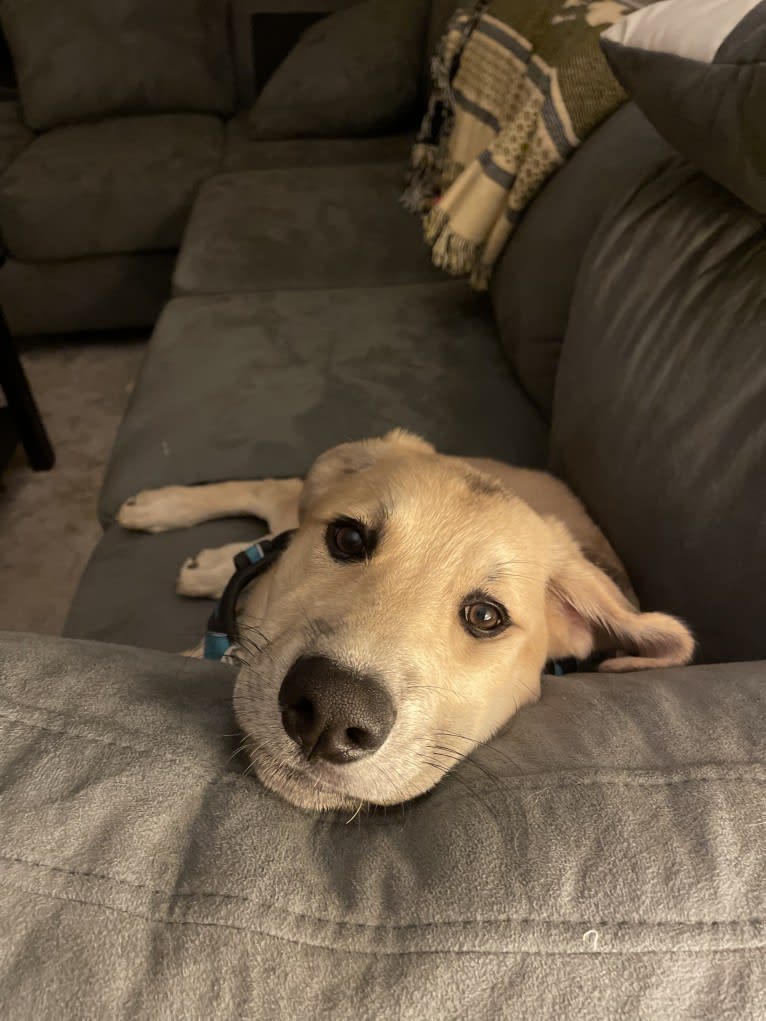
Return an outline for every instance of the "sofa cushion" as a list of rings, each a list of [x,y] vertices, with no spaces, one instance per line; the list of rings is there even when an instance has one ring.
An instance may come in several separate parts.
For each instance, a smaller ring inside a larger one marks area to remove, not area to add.
[[[12,101],[3,101],[0,97],[0,176],[25,147],[29,145],[34,139],[34,134],[23,120],[19,104]]]
[[[62,632],[71,637],[178,653],[194,648],[202,640],[213,605],[211,600],[179,596],[175,591],[177,577],[183,562],[203,550],[241,541],[244,547],[265,534],[263,523],[252,518],[228,518],[158,535],[125,531],[115,523],[109,525],[93,551],[81,577]]]
[[[219,0],[118,0],[103,4],[94,0],[70,0],[65,4],[43,0],[3,0],[0,16],[11,49],[26,121],[38,131],[66,123],[120,114],[186,111],[229,113],[233,102],[233,79],[228,49],[225,5]]]
[[[90,331],[144,327],[153,325],[170,294],[175,255],[165,251],[82,258],[56,262],[31,263],[8,259],[0,269],[0,306],[13,334],[20,335]]]
[[[414,141],[413,132],[365,138],[305,138],[266,140],[253,138],[250,133],[247,113],[240,113],[226,122],[223,169],[229,171],[329,166],[377,162],[393,162],[403,165],[407,160]]]
[[[678,159],[634,191],[597,231],[583,260],[558,373],[553,420],[553,467],[571,483],[620,553],[640,599],[653,608],[670,611],[687,620],[699,640],[701,656],[709,661],[766,657],[766,592],[763,567],[766,562],[766,520],[764,497],[766,478],[766,360],[763,353],[766,330],[766,240],[761,219],[717,184]]]
[[[293,288],[345,287],[399,284],[448,279],[433,267],[419,221],[406,212],[399,202],[405,167],[394,163],[370,163],[356,166],[293,168],[219,174],[204,185],[194,206],[185,234],[174,279],[177,294],[237,292]]]
[[[266,84],[251,110],[250,118],[253,134],[258,138],[325,137],[374,134],[395,128],[413,114],[418,91],[428,0],[362,0],[349,8],[337,11],[308,28]]]
[[[602,35],[602,47],[618,79],[660,132],[685,156],[761,213],[766,213],[766,5],[760,0],[709,0],[701,7],[698,0],[669,0],[632,13]]]
[[[424,433],[446,452],[495,456],[520,464],[542,465],[546,455],[545,429],[540,418],[514,380],[499,346],[485,298],[472,293],[460,282],[395,287],[210,296],[174,300],[166,308],[158,324],[112,454],[101,498],[102,521],[109,522],[122,502],[138,490],[160,485],[304,473],[318,453],[349,438],[376,435],[397,426]]]
[[[340,1021],[396,1016],[406,1021],[584,1018],[605,1019],[754,1019],[762,1015],[766,858],[762,852],[764,757],[763,664],[653,671],[640,676],[588,675],[544,679],[542,702],[522,710],[507,730],[424,797],[398,811],[314,816],[281,801],[243,771],[231,709],[232,670],[164,654],[28,635],[5,635],[0,641],[0,791],[2,795],[0,923],[6,949],[0,964],[0,997],[8,1018],[45,1017],[52,1002],[61,1021],[81,1021],[85,993],[90,1017],[225,1018],[331,1017]]]
[[[633,104],[625,104],[599,127],[548,182],[525,212],[497,265],[490,283],[493,306],[502,342],[525,389],[545,415],[550,416],[557,370],[577,277],[586,248],[600,221],[640,182],[649,179],[677,155]]]
[[[216,172],[222,159],[223,125],[217,118],[194,115],[159,115],[150,117],[124,118],[62,128],[42,134],[23,152],[0,180],[0,223],[5,243],[16,258],[30,261],[148,250],[172,249],[178,246],[194,195],[201,182]]]

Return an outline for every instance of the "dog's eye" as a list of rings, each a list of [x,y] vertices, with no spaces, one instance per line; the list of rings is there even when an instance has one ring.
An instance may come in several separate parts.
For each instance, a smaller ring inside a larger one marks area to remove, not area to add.
[[[508,622],[507,617],[501,608],[494,604],[486,601],[478,601],[464,606],[462,612],[466,626],[470,633],[477,637],[482,637],[497,632],[505,627]]]
[[[327,544],[330,552],[336,559],[345,560],[364,560],[368,553],[368,546],[364,526],[358,523],[342,521],[333,523],[327,529]]]

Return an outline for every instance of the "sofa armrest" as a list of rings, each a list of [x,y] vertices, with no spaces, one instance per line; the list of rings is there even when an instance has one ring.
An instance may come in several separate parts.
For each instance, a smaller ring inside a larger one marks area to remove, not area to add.
[[[766,859],[762,852],[766,664],[737,664],[652,671],[631,676],[593,674],[544,679],[542,701],[521,711],[505,731],[424,797],[396,811],[315,816],[287,805],[242,771],[231,708],[232,669],[168,654],[31,635],[0,634],[0,922],[6,951],[0,958],[0,997],[6,1017],[47,1017],[54,1002],[60,1019],[113,1016],[119,1002],[140,1017],[360,1017],[397,1017],[422,1021],[452,1016],[488,1021],[495,1018],[741,1018],[761,1016],[766,915]]]

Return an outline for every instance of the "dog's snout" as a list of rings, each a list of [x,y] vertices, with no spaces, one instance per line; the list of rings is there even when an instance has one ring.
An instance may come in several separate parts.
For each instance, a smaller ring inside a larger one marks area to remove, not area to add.
[[[290,738],[298,744],[307,759],[319,758],[338,764],[355,761],[376,751],[384,743],[394,724],[396,714],[391,698],[379,682],[372,677],[355,673],[324,657],[302,657],[295,662],[286,675],[280,688],[279,697],[283,726]]]

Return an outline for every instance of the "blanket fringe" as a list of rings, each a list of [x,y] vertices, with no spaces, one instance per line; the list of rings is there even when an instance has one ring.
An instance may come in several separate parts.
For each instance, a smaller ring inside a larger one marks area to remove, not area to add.
[[[450,227],[449,218],[445,212],[437,207],[433,209],[423,220],[425,241],[431,246],[433,264],[454,276],[464,276],[470,273],[474,268],[481,246],[461,236]]]
[[[460,7],[454,12],[431,60],[432,89],[427,108],[410,159],[411,168],[400,199],[405,208],[414,213],[426,214],[440,194],[446,179],[451,183],[458,174],[447,161],[448,143],[454,127],[454,101],[451,96],[451,81],[460,55],[481,12],[487,4],[487,0],[474,0],[474,10],[470,15]],[[456,32],[460,35],[453,51],[450,47]]]
[[[425,214],[431,207],[438,190],[438,181],[441,176],[439,166],[439,153],[438,148],[432,145],[418,142],[414,147],[411,154],[411,170],[400,200],[407,210],[414,213]]]
[[[472,288],[477,291],[487,291],[492,276],[493,266],[480,261],[473,268],[469,281]]]

